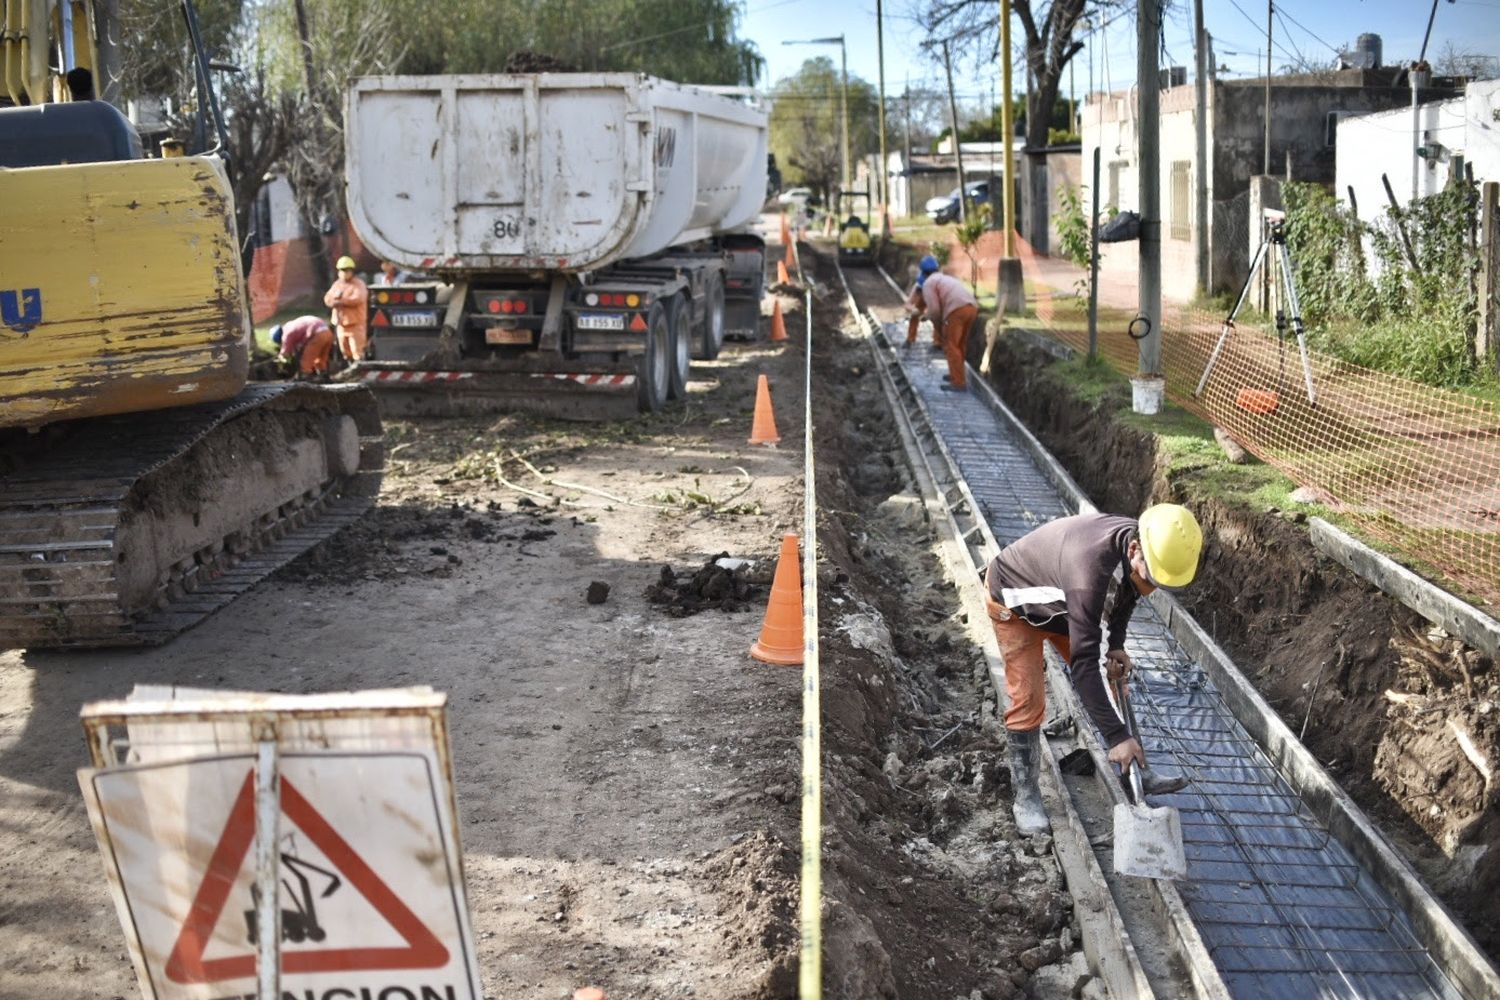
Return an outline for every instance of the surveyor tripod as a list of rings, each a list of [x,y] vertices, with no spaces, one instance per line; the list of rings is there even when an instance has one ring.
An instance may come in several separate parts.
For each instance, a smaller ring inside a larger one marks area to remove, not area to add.
[[[1285,385],[1285,341],[1288,321],[1297,341],[1309,404],[1316,407],[1316,393],[1306,344],[1305,331],[1294,279],[1291,259],[1286,243],[1283,218],[1268,221],[1266,235],[1257,250],[1235,304],[1223,323],[1221,332],[1193,394],[1196,399],[1201,395],[1235,327],[1235,318],[1248,298],[1257,274],[1274,252],[1280,280],[1274,283],[1276,294],[1275,322],[1278,342],[1279,366],[1277,395]],[[1276,397],[1272,396],[1271,404],[1263,412],[1274,410]]]

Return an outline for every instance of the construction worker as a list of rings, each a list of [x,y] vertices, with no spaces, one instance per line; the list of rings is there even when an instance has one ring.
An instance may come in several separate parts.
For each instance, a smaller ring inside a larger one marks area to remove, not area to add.
[[[941,390],[966,393],[966,367],[965,354],[969,330],[978,313],[977,301],[972,293],[961,281],[937,270],[935,257],[923,257],[922,267],[926,267],[928,260],[934,265],[923,282],[922,293],[928,315],[934,323],[935,337],[941,336],[939,341],[947,359],[949,371]],[[914,326],[909,323],[909,344],[914,334]]]
[[[938,271],[940,267],[936,257],[929,254],[920,259],[918,266],[918,275],[913,289],[905,302],[909,318],[908,325],[908,335],[905,345],[908,349],[914,344],[922,315],[926,313],[927,307],[922,290],[928,276]],[[932,350],[942,351],[942,324],[934,323]]]
[[[361,360],[364,356],[367,340],[368,289],[365,283],[355,275],[355,262],[352,257],[346,255],[339,258],[336,264],[339,276],[325,295],[324,301],[332,310],[332,323],[337,332],[337,344],[342,356],[351,363]]]
[[[400,268],[392,261],[382,261],[380,265],[381,278],[379,283],[388,287],[406,283],[411,280],[411,273]]]
[[[1043,645],[1049,642],[1068,665],[1070,679],[1108,750],[1108,759],[1123,768],[1133,762],[1140,767],[1144,791],[1155,795],[1179,789],[1185,781],[1157,776],[1146,768],[1143,750],[1108,693],[1106,682],[1128,677],[1133,666],[1124,646],[1128,623],[1139,599],[1159,587],[1180,588],[1196,576],[1203,543],[1202,531],[1190,510],[1175,504],[1157,504],[1136,518],[1094,513],[1053,520],[1005,547],[986,567],[987,607],[1003,658],[1009,706],[1004,713],[1014,797],[1013,812],[1021,835],[1044,834],[1050,827],[1039,791],[1040,745],[1039,732],[1046,715]]]
[[[316,379],[326,375],[334,342],[334,333],[327,323],[317,316],[305,315],[271,328],[270,335],[272,342],[279,347],[279,355],[285,365],[296,364],[299,377],[307,379]]]

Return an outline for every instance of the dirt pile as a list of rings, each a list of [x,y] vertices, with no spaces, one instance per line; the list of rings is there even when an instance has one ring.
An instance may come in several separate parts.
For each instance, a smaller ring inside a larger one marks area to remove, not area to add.
[[[1461,732],[1485,762],[1500,761],[1500,680],[1490,660],[1431,627],[1426,621],[1316,552],[1309,540],[1303,512],[1257,509],[1217,487],[1213,465],[1171,467],[1153,437],[1116,418],[1131,405],[1124,385],[1092,403],[1079,400],[1053,372],[1051,358],[1010,338],[1000,338],[993,363],[993,378],[1005,399],[1104,510],[1134,514],[1149,502],[1176,501],[1190,504],[1205,527],[1205,571],[1180,598],[1226,649],[1291,728],[1356,800],[1403,850],[1493,957],[1500,957],[1500,813],[1476,764],[1465,754]]]
[[[837,297],[822,299],[814,377],[823,385],[818,426],[819,505],[830,514],[821,526],[820,617],[827,827],[825,976],[833,997],[998,998],[1077,995],[1089,979],[1071,922],[1071,904],[1045,839],[1023,841],[1013,827],[1003,728],[996,718],[984,662],[964,635],[952,587],[942,572],[923,505],[905,481],[905,458],[865,342],[828,334],[844,319]]]
[[[764,592],[744,578],[747,561],[733,558],[726,551],[710,558],[689,577],[678,574],[671,566],[663,566],[656,582],[644,589],[646,599],[674,618],[688,617],[710,609],[733,613],[749,610],[758,595]]]

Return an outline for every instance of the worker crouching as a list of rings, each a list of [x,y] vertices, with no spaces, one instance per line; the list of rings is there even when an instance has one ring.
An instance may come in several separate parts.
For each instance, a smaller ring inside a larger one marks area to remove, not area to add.
[[[1029,837],[1051,829],[1039,791],[1040,728],[1046,716],[1044,643],[1050,643],[1068,665],[1069,678],[1108,750],[1108,759],[1122,768],[1133,761],[1141,768],[1146,792],[1156,794],[1182,787],[1181,780],[1161,779],[1146,770],[1143,750],[1107,692],[1107,681],[1130,676],[1132,662],[1124,647],[1129,620],[1139,600],[1159,587],[1180,588],[1194,580],[1202,550],[1202,531],[1191,512],[1175,503],[1149,507],[1139,518],[1093,513],[1052,520],[1004,548],[988,565],[986,605],[1004,662],[1008,704],[1005,714],[1016,823],[1021,834]]]
[[[945,353],[949,371],[941,388],[946,391],[966,392],[966,350],[969,331],[978,313],[977,301],[967,287],[959,280],[941,272],[936,258],[928,254],[919,263],[919,285],[907,303],[913,313],[909,321],[907,347],[914,343],[916,328],[923,308],[934,324],[934,341]]]
[[[334,341],[333,331],[326,322],[315,316],[305,315],[272,328],[270,334],[272,342],[278,346],[280,359],[284,365],[296,365],[298,378],[318,380],[326,378]]]

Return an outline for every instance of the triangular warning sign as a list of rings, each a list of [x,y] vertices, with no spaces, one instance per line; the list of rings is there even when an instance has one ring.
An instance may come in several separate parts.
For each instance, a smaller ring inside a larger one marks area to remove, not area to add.
[[[377,327],[390,326],[390,321],[385,310],[377,309],[370,325]]]
[[[449,962],[449,951],[284,776],[280,779],[282,814],[291,819],[403,939],[407,947],[335,948],[282,952],[282,971],[289,973],[441,968]],[[205,960],[204,955],[255,837],[255,814],[253,770],[245,778],[165,969],[167,977],[177,983],[202,983],[255,977],[255,953]]]

